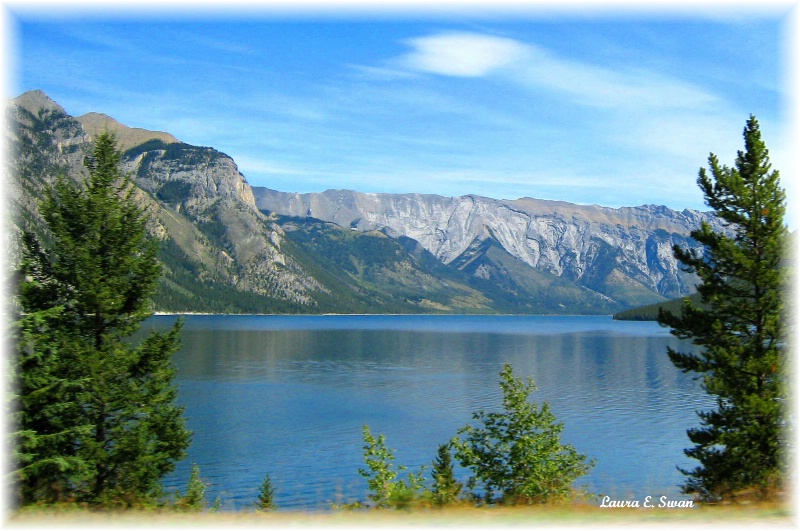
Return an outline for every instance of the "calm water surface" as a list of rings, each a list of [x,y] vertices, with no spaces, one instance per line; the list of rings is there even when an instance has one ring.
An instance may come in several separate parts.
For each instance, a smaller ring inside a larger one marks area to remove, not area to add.
[[[690,444],[684,432],[699,422],[694,412],[712,405],[696,381],[674,369],[666,354],[666,346],[681,344],[653,322],[617,322],[605,317],[473,316],[188,316],[183,329],[183,347],[177,355],[179,401],[185,405],[189,428],[195,433],[188,457],[164,483],[184,491],[192,464],[199,464],[210,502],[219,497],[225,510],[247,509],[254,500],[266,472],[276,490],[276,501],[281,509],[325,509],[336,503],[366,500],[366,481],[356,472],[362,466],[362,426],[368,424],[374,434],[385,434],[388,446],[396,451],[396,462],[414,470],[433,461],[438,445],[449,440],[459,428],[471,422],[471,412],[500,408],[499,373],[504,363],[512,363],[516,376],[533,377],[538,389],[531,398],[538,402],[547,401],[565,427],[562,439],[598,462],[592,472],[580,482],[593,492],[620,497],[668,496],[678,498],[682,476],[675,468],[695,466],[681,451]],[[176,317],[156,316],[146,323],[144,329],[168,328]]]

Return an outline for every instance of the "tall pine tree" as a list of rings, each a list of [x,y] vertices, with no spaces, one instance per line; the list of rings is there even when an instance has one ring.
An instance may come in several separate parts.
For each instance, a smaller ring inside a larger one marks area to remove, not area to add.
[[[686,298],[680,316],[661,311],[658,321],[672,328],[673,336],[691,340],[698,353],[668,351],[670,359],[681,371],[701,374],[705,390],[716,398],[716,410],[699,412],[703,427],[690,429],[687,436],[697,445],[684,452],[699,461],[701,465],[690,471],[681,471],[689,477],[683,489],[706,500],[729,498],[745,492],[763,497],[780,487],[784,473],[786,444],[784,426],[786,402],[786,360],[784,300],[787,276],[785,257],[787,230],[784,224],[785,194],[779,183],[779,172],[772,169],[756,118],[751,116],[744,129],[745,151],[739,151],[733,168],[721,165],[714,154],[709,157],[710,176],[701,168],[697,182],[704,193],[706,202],[731,233],[714,232],[706,222],[691,236],[705,247],[702,253],[675,247],[674,252],[687,271],[696,273],[701,281],[697,287],[703,305],[695,306]]]
[[[147,213],[135,200],[135,187],[119,168],[120,157],[113,135],[105,133],[97,138],[92,155],[85,160],[89,175],[82,185],[60,176],[43,201],[41,211],[46,224],[46,247],[31,234],[25,234],[18,301],[22,316],[18,322],[17,365],[14,372],[18,382],[17,476],[21,503],[69,500],[105,505],[133,505],[152,501],[160,494],[160,480],[183,457],[190,440],[181,408],[175,404],[176,392],[171,356],[179,346],[180,322],[166,333],[153,333],[134,346],[128,338],[139,328],[141,321],[151,315],[150,301],[160,274],[156,244],[146,235]]]

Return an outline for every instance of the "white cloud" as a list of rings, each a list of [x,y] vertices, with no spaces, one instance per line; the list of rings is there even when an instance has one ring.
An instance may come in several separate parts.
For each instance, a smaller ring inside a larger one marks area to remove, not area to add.
[[[720,103],[718,98],[699,86],[652,71],[640,68],[614,69],[591,63],[561,58],[542,48],[513,39],[469,32],[447,32],[407,40],[414,50],[398,59],[393,63],[408,70],[458,77],[480,77],[499,72],[516,84],[535,90],[548,90],[569,98],[575,103],[598,108],[622,108],[629,109],[655,108],[672,109],[677,108],[700,109]],[[398,77],[398,70],[390,70]]]
[[[525,53],[525,45],[511,39],[465,32],[450,32],[407,40],[414,50],[400,59],[402,66],[414,70],[456,77],[479,77],[484,76],[495,70],[513,63]]]
[[[511,74],[513,79],[522,84],[534,88],[545,88],[564,94],[578,103],[594,107],[604,108],[623,107],[628,109],[641,108],[702,108],[718,103],[717,98],[701,88],[681,80],[643,69],[612,69],[588,63],[559,58],[540,48],[528,44],[525,58]]]

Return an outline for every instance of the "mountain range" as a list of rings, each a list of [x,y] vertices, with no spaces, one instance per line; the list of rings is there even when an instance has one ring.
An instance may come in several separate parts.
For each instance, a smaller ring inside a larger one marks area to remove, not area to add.
[[[106,129],[117,136],[124,171],[134,176],[138,201],[151,212],[150,234],[160,241],[164,276],[154,300],[156,310],[167,312],[266,313],[488,313],[603,314],[690,294],[696,279],[682,271],[672,253],[672,246],[697,247],[688,234],[703,221],[723,230],[713,214],[689,210],[678,212],[659,205],[616,208],[526,198],[503,200],[470,195],[455,197],[414,194],[381,194],[339,190],[300,194],[249,185],[232,158],[213,148],[185,144],[169,133],[128,127],[98,112],[73,117],[42,91],[30,91],[10,101],[6,109],[6,146],[11,208],[12,262],[18,258],[17,237],[23,229],[46,237],[38,201],[59,173],[80,181],[87,174],[82,162],[91,149],[93,138]]]

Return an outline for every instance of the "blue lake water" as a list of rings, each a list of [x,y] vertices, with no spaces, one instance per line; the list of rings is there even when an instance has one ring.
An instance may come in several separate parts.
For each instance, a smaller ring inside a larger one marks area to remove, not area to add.
[[[414,470],[433,461],[439,444],[447,442],[478,410],[493,411],[500,407],[499,373],[504,363],[512,364],[516,376],[533,378],[538,388],[531,400],[548,402],[564,429],[562,440],[598,462],[590,474],[577,483],[596,493],[624,498],[666,495],[677,499],[683,477],[675,467],[692,468],[697,464],[682,454],[690,444],[685,429],[699,425],[695,411],[713,405],[695,380],[674,368],[666,354],[667,345],[690,349],[654,322],[614,322],[610,317],[488,316],[188,316],[183,329],[183,348],[175,355],[180,402],[185,405],[189,428],[195,433],[188,457],[165,482],[168,488],[184,489],[193,464],[199,465],[211,503],[219,496],[223,510],[249,509],[265,474],[269,473],[280,509],[326,510],[332,504],[366,499],[366,482],[357,472],[362,462],[362,425],[369,425],[374,434],[385,434],[387,445],[396,451],[396,463]],[[146,322],[143,329],[164,329],[174,323],[175,316],[156,316]]]

